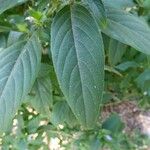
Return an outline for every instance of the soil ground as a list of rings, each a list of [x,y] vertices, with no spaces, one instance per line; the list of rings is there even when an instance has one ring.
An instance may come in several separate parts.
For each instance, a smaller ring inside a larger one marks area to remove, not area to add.
[[[122,102],[116,103],[112,103],[105,106],[104,107],[102,111],[102,120],[104,120],[112,113],[117,113],[120,117],[122,121],[125,125],[125,127],[124,131],[128,133],[131,133],[133,130],[138,129],[139,129],[142,134],[145,134],[149,136],[150,138],[150,111],[144,111],[137,106],[136,102],[130,101],[124,101]]]

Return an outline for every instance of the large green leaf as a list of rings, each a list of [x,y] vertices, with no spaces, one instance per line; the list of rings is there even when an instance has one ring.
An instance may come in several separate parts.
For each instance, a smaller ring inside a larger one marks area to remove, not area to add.
[[[107,12],[106,10],[108,19],[107,22],[107,27],[102,29],[103,32],[109,36],[125,44],[129,45],[142,52],[146,54],[150,54],[150,41],[150,29],[146,23],[139,18],[125,11],[123,11],[111,8],[112,7],[108,7]]]
[[[17,5],[19,5],[27,1],[28,0],[0,0],[0,14],[4,12],[4,11],[13,7]]]
[[[95,125],[99,111],[101,101],[102,97],[104,77],[104,58],[103,45],[102,38],[97,25],[95,21],[89,11],[81,5],[76,4],[69,6],[65,6],[55,17],[52,24],[51,35],[51,49],[53,61],[58,80],[61,88],[73,112],[79,121],[84,127],[91,128]]]
[[[87,4],[88,7],[94,15],[94,17],[95,17],[98,24],[102,26],[105,26],[106,24],[106,15],[104,7],[102,0],[83,0],[84,3]]]
[[[39,69],[41,56],[41,50],[39,42],[35,33],[28,41],[27,43],[23,42],[20,42],[15,44],[8,48],[1,51],[0,52],[0,132],[5,131],[15,114],[17,110],[20,105],[23,98],[27,95],[30,90],[37,75]]]

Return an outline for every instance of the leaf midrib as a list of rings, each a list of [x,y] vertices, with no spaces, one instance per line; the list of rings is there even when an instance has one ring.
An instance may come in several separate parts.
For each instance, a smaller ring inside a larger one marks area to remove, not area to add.
[[[74,6],[70,6],[70,13],[71,17],[70,15],[71,25],[71,29],[73,37],[73,41],[75,49],[77,61],[77,65],[79,70],[80,80],[81,84],[81,88],[82,92],[81,90],[83,97],[84,108],[85,112],[84,110],[85,116],[85,121],[87,125],[87,117],[86,119],[87,114],[86,116],[87,113],[85,105],[85,101],[84,96],[83,87],[82,80],[81,71],[79,63],[78,59],[79,61],[78,57],[80,57],[78,55],[77,48],[75,40],[75,35],[74,37],[75,34],[74,25],[73,21],[74,23],[73,18],[74,18],[72,13],[73,11],[71,7],[72,7]]]

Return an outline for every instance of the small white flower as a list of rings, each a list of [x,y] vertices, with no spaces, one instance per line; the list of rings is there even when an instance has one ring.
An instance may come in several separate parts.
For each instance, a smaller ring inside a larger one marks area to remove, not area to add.
[[[29,23],[33,23],[35,19],[33,17],[29,16],[25,18],[25,20],[31,22]]]
[[[146,96],[148,94],[146,90],[143,94],[144,95]]]
[[[112,137],[109,135],[107,135],[105,136],[108,141],[112,141]]]

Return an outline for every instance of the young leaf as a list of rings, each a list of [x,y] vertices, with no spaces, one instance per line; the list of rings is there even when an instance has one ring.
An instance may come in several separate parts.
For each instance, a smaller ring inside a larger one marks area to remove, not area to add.
[[[13,7],[21,4],[27,1],[28,0],[0,0],[0,14],[4,12],[4,11]]]
[[[150,29],[146,23],[135,16],[127,12],[115,9],[108,7],[107,12],[106,10],[108,19],[107,22],[107,27],[102,29],[103,32],[109,36],[125,44],[129,45],[142,52],[146,54],[150,54],[150,48],[149,50],[150,44]]]
[[[20,105],[23,98],[27,95],[33,84],[37,75],[39,69],[41,56],[41,51],[39,42],[35,33],[28,41],[27,43],[23,42],[19,42],[4,50],[0,51],[0,132],[2,132],[6,130],[8,126],[15,114],[17,110]]]
[[[104,59],[103,44],[101,35],[98,29],[97,24],[92,16],[88,10],[81,5],[75,4],[76,5],[66,6],[60,11],[58,13],[55,17],[52,24],[51,35],[51,47],[52,57],[55,69],[60,86],[73,112],[81,124],[86,128],[92,128],[94,127],[99,113],[99,109],[102,97],[103,88],[104,80]]]

